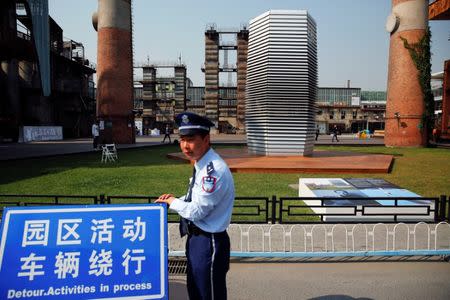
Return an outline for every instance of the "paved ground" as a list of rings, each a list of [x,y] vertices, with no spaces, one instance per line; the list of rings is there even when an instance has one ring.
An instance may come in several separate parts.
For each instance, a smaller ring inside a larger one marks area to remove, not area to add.
[[[0,160],[20,159],[24,158],[48,156],[78,153],[93,152],[92,143],[92,139],[88,138],[83,139],[76,139],[57,141],[34,142],[28,143],[8,143],[0,144]],[[131,148],[152,146],[161,144],[160,139],[152,138],[138,138],[136,144],[124,145],[118,145],[118,148]]]
[[[0,143],[0,160],[20,159],[25,158],[58,155],[75,153],[92,152],[92,138],[85,138],[83,139],[74,139],[59,141],[31,142],[32,143]],[[340,137],[340,142],[331,143],[331,137],[327,135],[322,135],[316,143],[319,145],[333,144],[340,145],[384,145],[384,140],[379,138],[375,139],[360,140],[350,135],[346,136],[344,135]],[[129,148],[146,147],[150,146],[161,145],[162,136],[156,137],[142,136],[137,138],[136,144],[122,145],[118,145],[118,149]],[[212,143],[246,144],[246,135],[224,135],[220,134],[211,136]],[[172,141],[177,138],[177,135],[172,135]]]
[[[361,300],[377,299],[440,300],[450,300],[450,263],[438,261],[425,262],[417,261],[408,261],[384,262],[376,261],[373,262],[291,263],[232,263],[227,281],[228,287],[228,299],[237,300],[253,299],[264,300],[286,299],[299,300],[305,299],[316,300],[329,300],[333,299],[348,300],[356,299]],[[169,290],[171,299],[187,299],[185,277],[179,276],[170,278]]]
[[[50,156],[55,155],[61,155],[75,153],[92,152],[92,138],[84,138],[82,139],[71,139],[60,141],[32,142],[30,143],[0,143],[0,160],[20,159],[24,158]],[[318,141],[316,141],[316,145],[344,145],[363,146],[384,145],[384,138],[358,139],[353,135],[343,135],[339,136],[339,142],[331,142],[331,135],[320,135]],[[118,149],[129,148],[144,147],[161,145],[162,137],[139,136],[136,141],[136,144],[122,145],[118,145]],[[219,134],[211,136],[211,143],[246,144],[246,135],[229,135]],[[450,149],[450,142],[444,143],[440,142],[437,146]],[[172,135],[172,141],[179,137],[176,135]]]

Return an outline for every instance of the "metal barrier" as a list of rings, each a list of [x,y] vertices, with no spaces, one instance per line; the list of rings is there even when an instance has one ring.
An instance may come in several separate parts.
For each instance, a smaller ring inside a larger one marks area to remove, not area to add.
[[[235,197],[235,201],[233,209],[232,220],[233,223],[247,224],[262,223],[268,223],[272,220],[269,217],[269,207],[270,205],[268,197]]]
[[[157,198],[158,200],[158,196],[134,196],[129,195],[125,196],[110,196],[106,197],[106,203],[111,204],[123,204],[127,203],[134,204],[144,204],[153,203]],[[168,222],[171,223],[179,222],[179,215],[175,212],[168,210]]]
[[[107,196],[106,199],[106,203],[109,204],[124,204],[128,203],[133,204],[146,204],[154,202],[158,197],[154,196],[133,196],[129,195],[123,196],[117,195],[115,196]]]
[[[100,196],[84,195],[36,195],[4,194],[0,194],[0,218],[2,214],[4,207],[11,206],[29,206],[58,205],[99,204],[104,204],[103,200]]]
[[[428,218],[427,222],[449,221],[450,209],[449,200],[445,195],[432,198],[379,198],[349,198],[349,200],[362,203],[355,205],[328,205],[329,201],[347,200],[343,198],[288,197],[280,197],[278,201],[276,196],[268,197],[236,197],[232,217],[232,223],[245,224],[315,224],[322,223],[326,224],[339,223],[375,223],[380,222],[379,218],[383,216],[383,222],[398,223],[399,221],[409,223],[418,221],[413,219],[407,221],[406,217],[417,217]],[[52,205],[87,204],[110,204],[141,203],[152,203],[159,196],[135,196],[131,195],[119,196],[106,196],[102,194],[98,196],[74,195],[31,195],[5,194],[0,196],[0,214],[5,206]],[[430,201],[431,205],[402,205],[398,203],[405,200]],[[179,216],[174,212],[169,210],[168,217],[169,222],[179,222]],[[389,201],[393,205],[376,206],[369,204],[373,200]],[[387,213],[379,210],[388,208],[395,209],[395,212]],[[306,205],[304,201],[314,201],[314,205]],[[330,220],[331,217],[338,217],[342,219],[338,221]],[[354,217],[361,217],[364,219],[350,219]],[[406,209],[413,210],[408,212],[402,211]],[[315,209],[315,212],[310,209]]]
[[[33,206],[54,205],[58,205],[97,204],[101,204],[99,197],[95,196],[91,196],[59,195],[29,195],[7,194],[0,194],[0,223],[3,213],[4,207],[13,206]]]
[[[450,256],[450,224],[446,222],[450,208],[447,197],[431,198],[420,198],[420,200],[432,200],[435,206],[423,205],[428,213],[434,213],[434,217],[431,221],[437,220],[436,224],[421,222],[413,224],[402,223],[378,223],[368,222],[364,224],[347,224],[348,222],[337,224],[325,222],[323,216],[332,215],[323,213],[318,217],[311,212],[297,213],[295,209],[310,207],[299,202],[310,198],[294,198],[282,197],[279,201],[274,197],[236,197],[232,223],[228,229],[232,246],[232,256],[245,257],[328,257],[351,256],[382,256],[435,255]],[[52,195],[0,195],[0,213],[5,206],[54,205],[89,204],[151,203],[157,196],[120,196]],[[178,228],[178,215],[169,211],[169,254],[173,256],[184,255],[185,238],[180,239]],[[366,211],[371,206],[342,206],[364,216]],[[404,199],[410,200],[414,198],[386,198],[396,204],[388,207],[401,207],[397,202]],[[286,224],[298,221],[297,216],[306,216],[310,219],[301,224]],[[321,208],[327,207],[322,204],[330,198],[311,198],[322,202]],[[403,213],[388,214],[396,221]]]
[[[232,248],[231,254],[235,257],[283,257],[287,258],[296,257],[385,256],[436,256],[450,256],[450,223],[442,222],[435,224],[420,222],[415,224],[400,223],[396,224],[387,223],[367,224],[297,224],[293,225],[271,224],[231,224],[228,229]],[[169,256],[184,256],[185,238],[180,239],[178,231],[174,232],[173,229],[169,229]]]
[[[269,219],[269,197],[235,197],[235,201],[233,209],[232,220],[233,223],[247,224],[260,223],[268,223]],[[157,196],[108,196],[106,199],[106,203],[110,204],[139,203],[151,203],[159,197]],[[179,217],[177,213],[169,210],[168,213],[168,223],[179,222]]]

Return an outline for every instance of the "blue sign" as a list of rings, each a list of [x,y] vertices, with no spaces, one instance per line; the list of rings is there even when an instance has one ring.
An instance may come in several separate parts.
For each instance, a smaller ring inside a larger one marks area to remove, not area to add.
[[[167,221],[166,204],[148,204],[146,205],[120,205],[62,206],[5,208],[1,230],[0,253],[0,299],[27,299],[31,298],[50,299],[93,299],[97,298],[122,299],[168,299],[167,248]]]

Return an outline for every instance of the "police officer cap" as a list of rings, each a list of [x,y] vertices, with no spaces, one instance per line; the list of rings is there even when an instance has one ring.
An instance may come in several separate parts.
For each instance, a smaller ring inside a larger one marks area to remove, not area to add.
[[[210,127],[213,127],[214,125],[210,120],[206,118],[190,112],[185,112],[176,116],[175,121],[179,128],[179,135],[193,135],[198,134],[203,132],[209,133]]]

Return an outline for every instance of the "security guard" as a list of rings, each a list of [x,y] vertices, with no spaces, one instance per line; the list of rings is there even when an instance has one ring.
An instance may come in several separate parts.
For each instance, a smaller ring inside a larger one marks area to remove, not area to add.
[[[177,199],[171,194],[162,194],[156,202],[166,203],[181,216],[180,227],[181,236],[188,235],[186,246],[187,268],[187,286],[190,299],[227,299],[226,280],[226,274],[229,268],[230,248],[230,241],[226,229],[230,223],[235,193],[233,178],[228,167],[221,157],[210,147],[209,128],[215,125],[207,119],[193,113],[185,112],[176,116],[176,122],[179,127],[180,147],[185,156],[195,163],[187,194]]]

